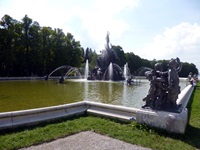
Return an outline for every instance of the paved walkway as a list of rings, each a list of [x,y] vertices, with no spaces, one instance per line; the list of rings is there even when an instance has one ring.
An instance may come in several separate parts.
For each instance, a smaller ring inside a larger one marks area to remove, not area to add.
[[[58,139],[54,141],[26,148],[20,149],[23,150],[150,150],[150,149],[131,144],[115,139],[89,131],[84,131],[86,132],[81,132],[64,138]]]

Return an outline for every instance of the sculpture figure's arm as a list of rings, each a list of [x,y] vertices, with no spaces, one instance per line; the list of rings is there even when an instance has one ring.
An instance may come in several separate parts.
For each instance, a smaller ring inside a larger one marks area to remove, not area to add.
[[[178,64],[178,67],[176,69],[177,72],[180,72],[182,68],[182,63],[181,63],[179,58],[177,56],[176,60]]]

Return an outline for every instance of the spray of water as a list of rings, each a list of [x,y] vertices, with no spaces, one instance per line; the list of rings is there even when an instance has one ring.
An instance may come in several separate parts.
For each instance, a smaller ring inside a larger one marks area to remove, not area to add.
[[[113,66],[112,62],[111,62],[108,69],[109,73],[109,80],[112,80],[113,78]]]
[[[88,79],[89,73],[89,66],[88,59],[86,60],[85,71],[85,79]]]
[[[127,62],[124,66],[124,76],[127,81],[128,75],[128,65]]]

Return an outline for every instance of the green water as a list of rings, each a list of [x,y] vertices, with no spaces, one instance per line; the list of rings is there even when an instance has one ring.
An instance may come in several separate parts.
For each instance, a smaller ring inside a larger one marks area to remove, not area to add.
[[[130,103],[133,103],[134,97],[137,97],[138,93],[136,89],[141,86],[128,86],[124,85],[120,82],[83,82],[78,80],[77,82],[67,81],[63,84],[58,84],[52,80],[48,81],[38,80],[32,80],[28,81],[0,81],[0,112],[4,112],[29,109],[58,105],[87,100],[88,101],[107,103],[118,105],[134,106]]]
[[[5,82],[0,82],[0,112],[19,110],[26,109],[36,108],[50,106],[57,105],[74,102],[82,100],[80,96],[81,96],[81,90],[77,89],[78,87],[77,85],[75,90],[73,83],[72,85],[72,81],[66,84],[56,84],[52,81],[44,82],[46,81],[7,81]],[[76,95],[75,97],[73,93],[76,91]]]
[[[73,81],[68,80],[63,84],[58,84],[52,80],[47,81],[41,80],[30,80],[26,81],[0,81],[0,112],[4,112],[29,109],[44,107],[59,105],[71,103],[81,101],[89,101],[98,102],[116,105],[120,105],[129,107],[140,108],[144,103],[142,100],[148,92],[149,88],[149,81],[142,80],[140,84],[129,86],[126,85],[121,82],[105,82],[87,81],[87,82],[80,80],[71,80]],[[184,87],[185,83],[181,86]]]

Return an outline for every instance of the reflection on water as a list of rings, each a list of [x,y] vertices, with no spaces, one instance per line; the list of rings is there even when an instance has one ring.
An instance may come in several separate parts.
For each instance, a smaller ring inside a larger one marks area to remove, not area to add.
[[[122,82],[84,82],[82,83],[86,85],[84,86],[88,88],[89,89],[84,89],[85,91],[85,100],[97,102],[108,103],[108,104],[121,105],[125,106],[132,107],[140,108],[143,104],[143,102],[141,101],[147,93],[149,88],[149,83],[146,81],[142,81],[140,84],[136,85],[128,86]],[[88,93],[86,92],[87,90],[88,92]]]
[[[149,88],[149,81],[143,79],[140,84],[128,86],[122,82],[103,82],[93,81],[75,80],[71,81],[69,80],[64,83],[66,84],[59,84],[55,83],[52,79],[51,81],[4,81],[0,82],[0,112],[12,111],[19,110],[36,108],[64,104],[81,101],[90,101],[99,102],[117,105],[121,105],[131,107],[140,108],[144,103],[142,100],[148,92]],[[183,82],[179,85],[183,88],[187,85]]]

